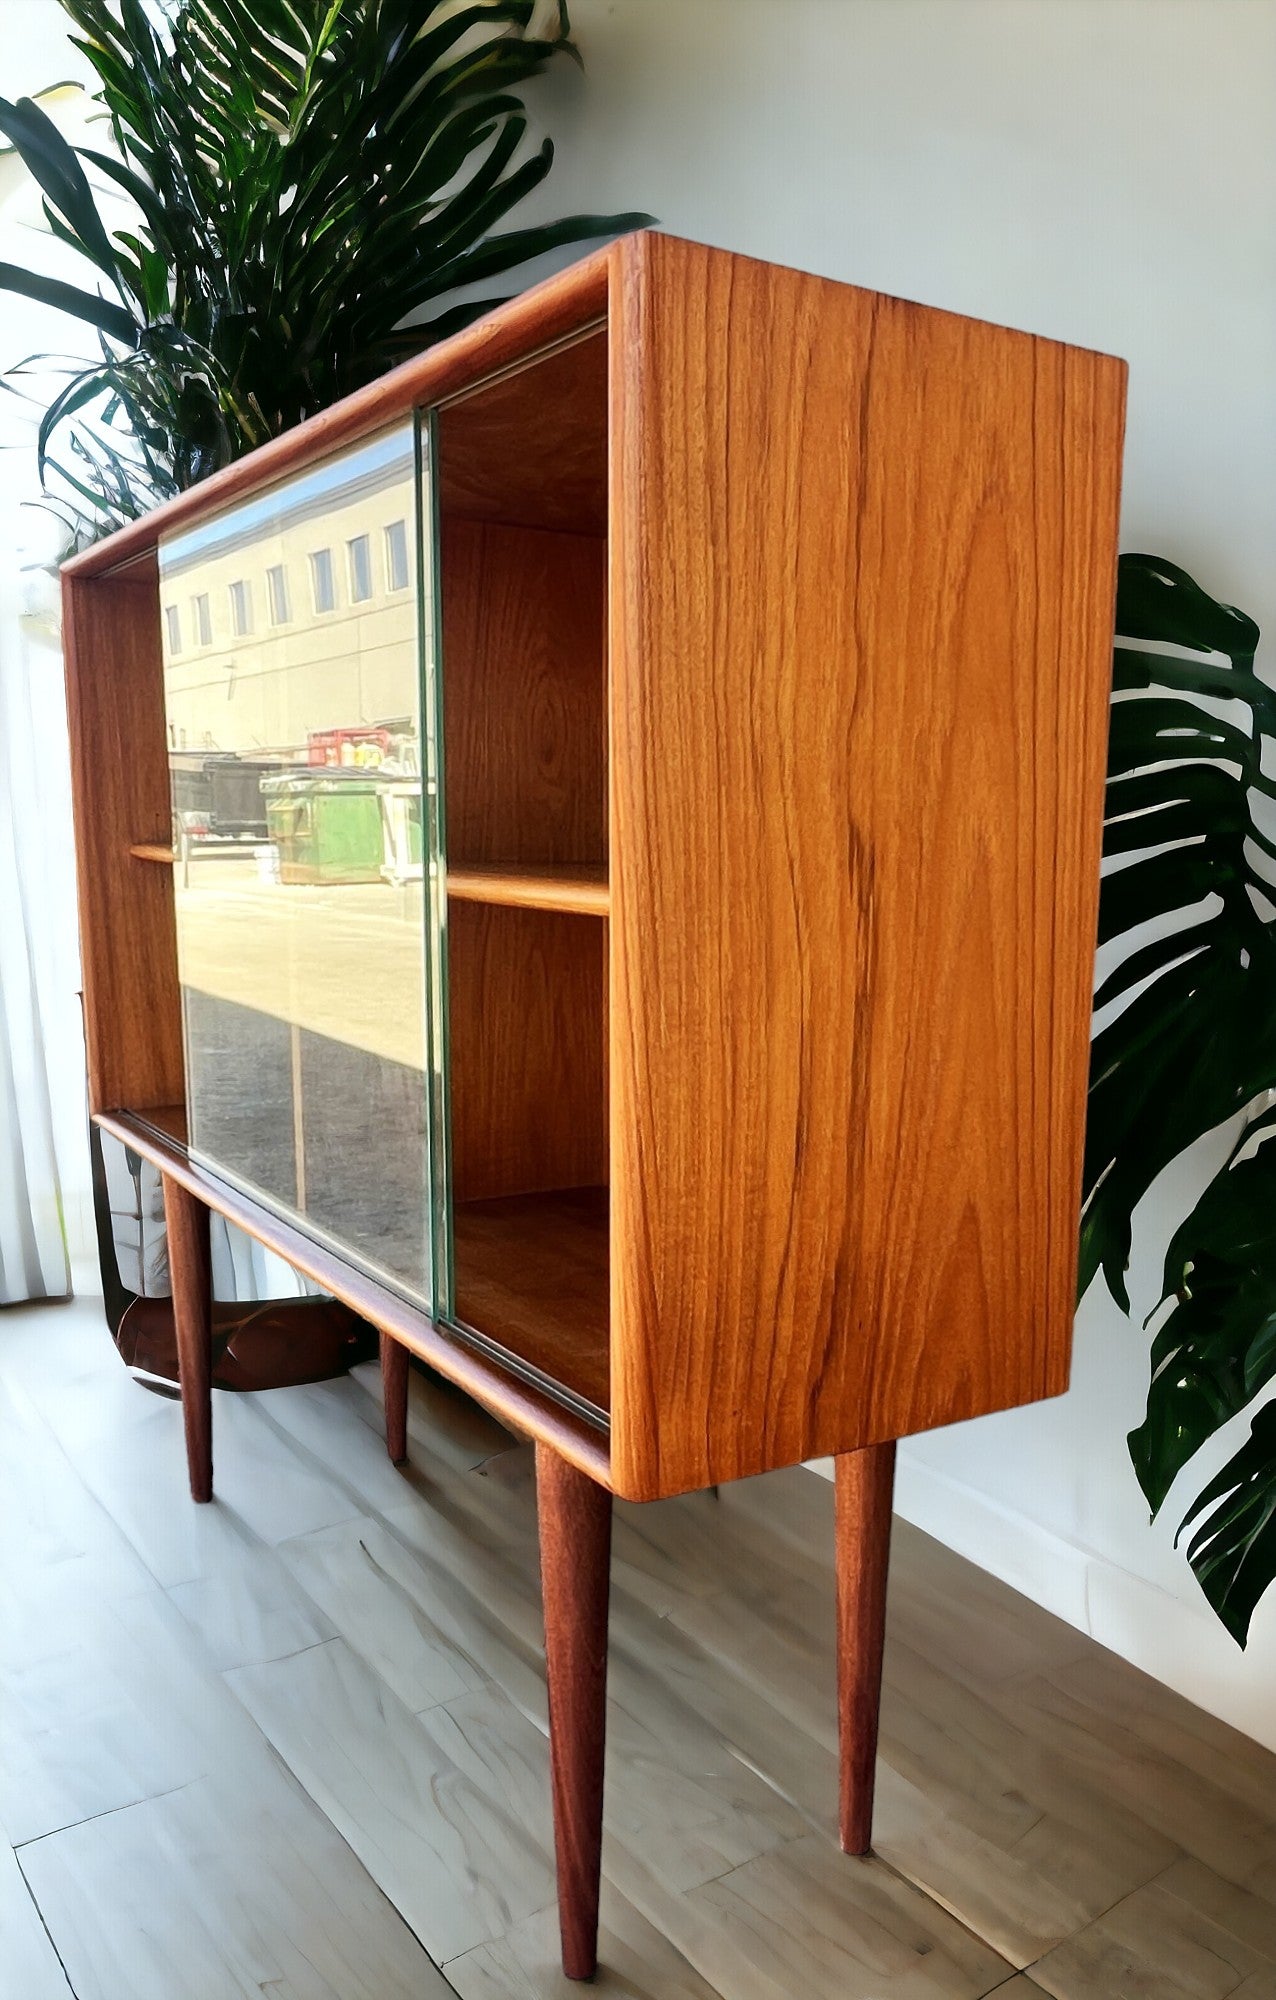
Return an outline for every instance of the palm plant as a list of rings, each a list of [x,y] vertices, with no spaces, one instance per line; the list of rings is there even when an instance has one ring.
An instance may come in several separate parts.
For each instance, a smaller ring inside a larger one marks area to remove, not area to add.
[[[489,309],[495,298],[439,306],[455,290],[502,277],[544,251],[646,222],[644,215],[574,215],[541,227],[492,231],[551,170],[551,142],[523,157],[528,118],[517,89],[559,54],[575,55],[564,6],[553,7],[549,32],[536,33],[533,0],[169,0],[159,15],[140,0],[60,0],[93,71],[112,149],[72,148],[36,102],[0,100],[0,126],[41,187],[49,230],[87,262],[90,287],[0,263],[0,286],[64,311],[92,330],[99,352],[90,365],[71,365],[39,428],[41,479],[55,487],[72,540],[87,541],[206,475]],[[86,175],[85,160],[129,208],[127,226],[112,228]]]
[[[1213,1609],[1242,1646],[1258,1599],[1276,1576],[1276,1404],[1256,1404],[1276,1375],[1276,1078],[1276,850],[1267,803],[1276,798],[1276,693],[1254,671],[1258,627],[1238,610],[1214,601],[1183,570],[1154,557],[1121,558],[1106,814],[1099,942],[1123,939],[1133,946],[1096,994],[1096,1008],[1117,1010],[1093,1040],[1080,1291],[1102,1270],[1113,1299],[1129,1313],[1127,1278],[1133,1210],[1162,1170],[1200,1139],[1240,1116],[1231,1153],[1169,1242],[1146,1414],[1128,1441],[1137,1475],[1155,1515],[1179,1473],[1223,1424],[1254,1407],[1250,1436],[1188,1506],[1180,1531],[1192,1528],[1187,1556]]]

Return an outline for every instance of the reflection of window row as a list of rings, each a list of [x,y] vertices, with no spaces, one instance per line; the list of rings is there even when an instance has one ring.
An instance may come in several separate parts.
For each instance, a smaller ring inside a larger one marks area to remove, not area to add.
[[[369,602],[374,594],[372,537],[364,532],[346,541],[346,587],[350,605]],[[398,519],[383,528],[383,567],[386,594],[404,591],[409,583],[406,521]],[[332,612],[337,608],[337,574],[331,546],[312,551],[309,556],[310,603],[316,616]],[[270,626],[283,626],[292,620],[292,601],[286,564],[270,565],[266,571],[266,610]],[[254,630],[253,584],[243,577],[228,584],[228,599],[232,636],[245,637]],[[206,647],[213,643],[213,624],[210,594],[204,591],[191,597],[191,619],[195,646]],[[169,655],[182,652],[182,616],[177,604],[167,604],[164,612]]]

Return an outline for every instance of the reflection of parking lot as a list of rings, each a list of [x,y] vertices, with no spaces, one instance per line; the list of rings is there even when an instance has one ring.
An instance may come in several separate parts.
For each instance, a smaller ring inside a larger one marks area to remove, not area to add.
[[[254,859],[221,850],[193,857],[186,888],[175,870],[180,974],[182,983],[417,1069],[424,1069],[423,978],[423,893],[420,881],[394,886],[386,882],[327,886],[289,885],[263,880]]]
[[[266,1013],[189,988],[185,990],[191,1144],[209,1163],[328,1232],[348,1248],[424,1297],[428,1271],[427,1146],[425,1080],[420,1070],[282,1021]]]

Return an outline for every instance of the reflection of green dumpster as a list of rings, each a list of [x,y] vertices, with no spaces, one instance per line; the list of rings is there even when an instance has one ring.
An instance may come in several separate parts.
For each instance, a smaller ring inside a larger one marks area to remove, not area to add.
[[[420,882],[423,878],[422,790],[419,777],[390,776],[383,779],[381,798],[385,848],[383,873],[388,881],[399,886],[411,881]]]
[[[379,782],[372,773],[324,770],[280,777],[263,782],[269,838],[279,853],[280,881],[292,884],[331,884],[381,881],[384,847]]]

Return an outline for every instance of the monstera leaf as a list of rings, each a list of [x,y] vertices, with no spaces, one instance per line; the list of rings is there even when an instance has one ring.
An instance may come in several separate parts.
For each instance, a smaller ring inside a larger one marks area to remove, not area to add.
[[[1276,1112],[1268,1111],[1248,1123],[1223,1172],[1211,1183],[1172,1240],[1165,1260],[1165,1302],[1174,1306],[1155,1336],[1151,1356],[1152,1377],[1145,1420],[1129,1439],[1140,1483],[1154,1509],[1161,1507],[1175,1477],[1222,1424],[1243,1410],[1276,1374],[1276,1157],[1263,1149],[1276,1134]]]
[[[1240,1645],[1246,1644],[1253,1611],[1276,1573],[1276,1404],[1269,1403],[1255,1416],[1248,1441],[1192,1504],[1183,1525],[1201,1521],[1188,1547],[1188,1557],[1217,1614]]]
[[[1136,1473],[1155,1513],[1178,1474],[1221,1426],[1248,1408],[1276,1373],[1276,1150],[1265,1143],[1276,1131],[1267,1096],[1276,1086],[1276,845],[1264,828],[1264,807],[1276,794],[1276,695],[1253,670],[1258,630],[1243,614],[1210,598],[1184,571],[1160,559],[1136,555],[1121,559],[1100,914],[1100,943],[1124,940],[1129,949],[1096,994],[1096,1008],[1116,1010],[1093,1040],[1080,1289],[1101,1269],[1114,1298],[1126,1311],[1132,1210],[1162,1170],[1194,1143],[1242,1113],[1246,1120],[1229,1159],[1174,1235],[1165,1263],[1165,1317],[1154,1338],[1147,1416],[1129,1440]],[[1276,1496],[1276,1465],[1264,1465],[1260,1440],[1274,1434],[1261,1411],[1250,1440],[1190,1508],[1184,1524],[1198,1522],[1187,1554],[1212,1606],[1243,1644],[1254,1605],[1276,1572],[1276,1548],[1265,1501]]]
[[[0,286],[56,307],[92,330],[95,361],[70,368],[40,427],[41,463],[68,507],[68,525],[82,541],[185,487],[491,308],[493,296],[444,305],[455,290],[503,279],[540,253],[650,221],[643,215],[575,215],[529,229],[496,226],[551,171],[553,145],[527,146],[528,120],[518,89],[557,55],[575,56],[565,9],[506,0],[175,0],[158,10],[134,0],[61,0],[95,75],[114,150],[73,149],[36,102],[0,103],[0,136],[16,149],[42,190],[48,229],[85,260],[80,285],[0,264]],[[114,229],[85,172],[86,161],[137,218]],[[54,435],[71,440],[53,458]]]

